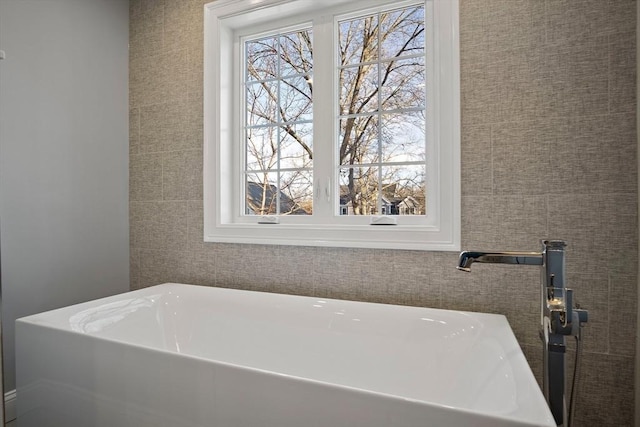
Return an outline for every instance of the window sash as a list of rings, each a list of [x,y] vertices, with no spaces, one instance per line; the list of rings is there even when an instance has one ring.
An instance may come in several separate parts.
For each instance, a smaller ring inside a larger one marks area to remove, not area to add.
[[[300,146],[302,164],[296,165],[294,160],[287,161],[283,156],[283,145],[287,138],[286,127],[313,128],[313,120],[309,118],[308,106],[302,109],[296,117],[283,116],[284,109],[282,85],[294,79],[301,83],[313,77],[313,67],[309,73],[291,72],[283,68],[280,60],[283,38],[304,31],[312,31],[312,23],[303,23],[295,26],[283,28],[279,27],[270,32],[241,37],[238,45],[240,61],[237,68],[245,78],[240,82],[242,87],[238,104],[242,110],[238,112],[243,119],[241,137],[236,147],[243,150],[240,157],[243,159],[239,177],[243,183],[238,202],[242,207],[239,212],[239,216],[246,216],[302,214],[305,210],[305,206],[286,194],[283,187],[284,177],[291,176],[291,185],[308,186],[306,177],[313,174],[311,155],[307,161],[306,151]],[[250,63],[247,48],[248,44],[258,44],[262,42],[275,45],[275,64],[271,64],[270,75],[253,76],[249,68]],[[247,95],[257,86],[261,91],[266,86],[266,97],[274,109],[269,118],[261,117],[265,122],[255,125],[250,119],[261,114],[254,114],[255,109],[250,109],[249,104],[255,100]],[[250,134],[270,131],[275,133],[275,138],[271,133],[268,137],[272,145],[275,139],[275,151],[262,156],[249,156]],[[260,165],[261,160],[269,160],[269,167],[250,167],[250,162],[253,158]],[[266,198],[270,199],[269,210],[275,209],[275,212],[264,212]],[[311,135],[311,147],[313,147],[313,135]],[[275,87],[267,91],[270,85]],[[309,194],[313,197],[313,188]],[[299,114],[304,114],[302,120]]]

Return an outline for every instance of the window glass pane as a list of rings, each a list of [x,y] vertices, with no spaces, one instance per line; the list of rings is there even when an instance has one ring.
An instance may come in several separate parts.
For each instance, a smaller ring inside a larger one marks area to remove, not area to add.
[[[258,83],[251,83],[246,85],[247,126],[266,125],[277,123],[278,118],[278,86],[276,82],[260,82]]]
[[[246,169],[250,171],[255,170],[265,171],[273,169],[277,166],[277,143],[278,139],[277,132],[277,128],[268,126],[270,127],[248,128],[246,131]]]
[[[382,203],[387,206],[387,215],[426,215],[425,200],[425,167],[422,165],[403,165],[401,166],[389,166],[381,168],[382,182]]]
[[[340,165],[356,165],[366,163],[375,163],[380,161],[378,141],[378,115],[370,116],[351,117],[340,120]]]
[[[250,173],[246,175],[245,185],[246,187],[246,196],[245,215],[264,215],[277,214],[278,200],[279,196],[277,186],[277,173]]]
[[[278,52],[277,38],[271,37],[258,40],[250,41],[245,44],[246,58],[246,81],[271,79],[277,76],[278,58]]]
[[[291,78],[285,78],[280,81],[280,98],[281,122],[302,121],[310,121],[313,119],[312,114],[312,101],[311,86],[308,78],[302,77],[295,77]]]
[[[378,195],[379,169],[376,167],[356,167],[352,168],[343,168],[339,170],[340,190],[340,208],[346,207],[349,215],[373,215],[378,214]],[[343,214],[343,209],[339,209],[338,215]]]
[[[377,60],[378,54],[378,15],[374,15],[346,21],[339,22],[340,64],[343,65],[355,64]]]
[[[411,112],[382,115],[381,126],[381,135],[382,145],[381,149],[383,162],[423,162],[426,160],[425,155],[425,122],[424,111]]]
[[[387,62],[381,64],[385,77],[382,83],[381,91],[382,109],[387,110],[413,108],[424,108],[426,104],[425,101],[425,69],[424,56]]]
[[[305,123],[301,124],[292,124],[284,125],[280,131],[281,138],[280,147],[280,168],[284,169],[297,168],[310,168],[312,165],[312,148],[313,134],[312,136],[313,127],[311,123]]]
[[[286,215],[307,215],[312,214],[313,204],[313,184],[312,173],[309,171],[290,171],[281,173],[280,187],[281,191],[280,198],[280,213]]]
[[[344,165],[365,164],[379,162],[378,131],[378,116],[369,116],[349,117],[340,121],[339,150],[340,164]]]
[[[404,55],[418,54],[424,52],[425,38],[425,29],[424,22],[425,14],[423,5],[402,9],[380,14],[381,40],[381,51],[380,56],[383,58],[389,58]]]
[[[280,64],[281,68],[280,75],[285,76],[295,74],[310,75],[312,70],[312,31],[308,29],[302,31],[294,32],[280,36]]]
[[[376,111],[378,107],[378,64],[370,64],[361,66],[342,68],[339,72],[339,83],[340,91],[339,110],[341,115],[356,114]]]

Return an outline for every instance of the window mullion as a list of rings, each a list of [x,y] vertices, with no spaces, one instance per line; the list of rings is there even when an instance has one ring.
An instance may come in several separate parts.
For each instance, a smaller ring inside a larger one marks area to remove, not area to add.
[[[335,214],[334,210],[335,202],[336,175],[334,161],[335,131],[334,122],[336,107],[336,90],[334,80],[334,33],[332,16],[320,16],[313,20],[314,41],[313,62],[313,107],[314,129],[313,133],[314,159],[314,223],[328,223]]]
[[[377,42],[377,83],[378,87],[377,94],[377,103],[378,107],[377,114],[377,137],[378,167],[378,179],[377,212],[385,216],[386,212],[382,212],[383,170],[382,133],[382,75],[381,46],[382,42],[381,15],[378,11],[377,16],[377,23],[378,27],[377,36],[378,41]]]

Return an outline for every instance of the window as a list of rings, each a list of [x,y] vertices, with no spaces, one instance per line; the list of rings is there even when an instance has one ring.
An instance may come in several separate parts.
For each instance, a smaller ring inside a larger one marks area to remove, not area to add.
[[[459,150],[459,74],[457,38],[457,0],[400,1],[294,0],[220,0],[205,6],[205,241],[436,250],[459,250],[460,231]]]

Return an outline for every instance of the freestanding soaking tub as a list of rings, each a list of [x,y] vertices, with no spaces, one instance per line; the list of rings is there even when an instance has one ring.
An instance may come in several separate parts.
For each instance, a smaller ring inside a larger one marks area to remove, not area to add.
[[[177,284],[165,284],[18,319],[17,324],[17,385],[18,425],[22,427],[129,427],[313,427],[550,426],[555,425],[539,388],[504,316],[284,295]]]

